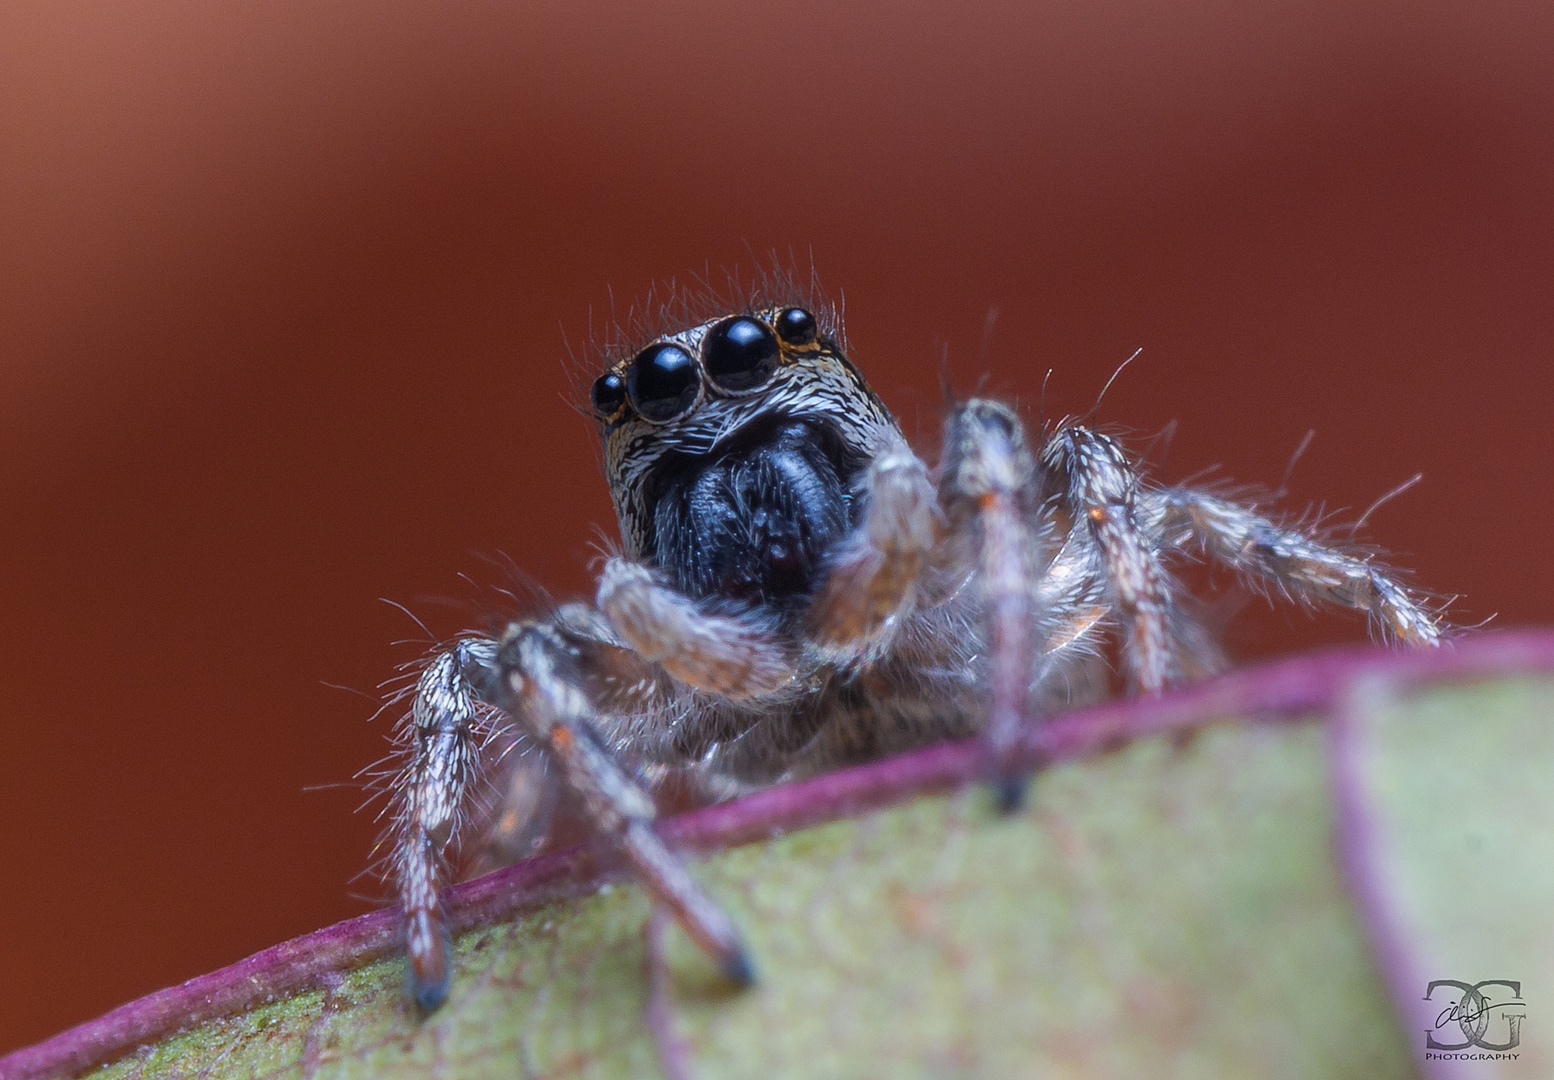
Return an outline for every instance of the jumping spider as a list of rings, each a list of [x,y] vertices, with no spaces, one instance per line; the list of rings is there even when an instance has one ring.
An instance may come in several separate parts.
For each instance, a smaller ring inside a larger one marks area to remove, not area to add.
[[[478,804],[489,849],[522,854],[562,791],[653,897],[736,982],[748,982],[752,972],[737,929],[654,834],[655,794],[671,781],[709,801],[935,740],[981,734],[1003,798],[1017,802],[1020,778],[1003,763],[1024,720],[1107,693],[1106,635],[1115,631],[1128,688],[1149,695],[1211,667],[1213,646],[1165,566],[1192,551],[1235,570],[1252,585],[1303,602],[1362,610],[1383,637],[1434,646],[1444,631],[1436,612],[1365,557],[1344,553],[1215,493],[1146,483],[1116,440],[1076,421],[1057,422],[1031,443],[1016,410],[995,400],[969,399],[949,409],[937,468],[920,459],[849,358],[834,310],[789,296],[757,301],[619,353],[590,390],[621,535],[620,552],[604,560],[594,606],[576,602],[510,625],[497,636],[466,635],[422,665],[400,733],[404,763],[392,778],[392,868],[405,914],[412,998],[425,1011],[443,1002],[451,975],[440,900],[445,858]]]

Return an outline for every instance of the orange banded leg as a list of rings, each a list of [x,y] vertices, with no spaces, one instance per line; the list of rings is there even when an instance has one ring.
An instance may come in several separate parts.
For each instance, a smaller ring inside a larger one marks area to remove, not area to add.
[[[1193,542],[1217,562],[1237,571],[1255,585],[1275,588],[1301,602],[1341,607],[1366,613],[1382,637],[1416,645],[1437,646],[1443,639],[1442,619],[1389,574],[1369,560],[1327,547],[1298,531],[1278,525],[1245,506],[1191,489],[1166,489],[1149,495],[1149,514],[1164,544],[1180,547]]]
[[[1067,501],[1077,529],[1086,529],[1094,544],[1110,598],[1124,625],[1123,657],[1129,683],[1134,691],[1154,695],[1179,678],[1173,647],[1171,582],[1159,559],[1152,540],[1138,521],[1139,485],[1137,475],[1119,445],[1110,438],[1079,426],[1061,429],[1048,445],[1047,463],[1067,476]]]
[[[948,420],[939,494],[952,528],[974,544],[987,628],[990,704],[985,734],[989,770],[1001,807],[1012,811],[1024,801],[1025,779],[1011,755],[1027,720],[1037,638],[1031,601],[1038,551],[1028,509],[1035,470],[1018,417],[1006,405],[986,400],[972,400],[955,411]]]
[[[498,658],[499,694],[532,737],[546,746],[574,791],[580,796],[586,815],[599,836],[620,852],[656,903],[673,913],[692,940],[718,963],[727,977],[740,986],[752,982],[753,972],[745,947],[732,921],[705,893],[652,829],[655,807],[649,795],[625,773],[596,735],[594,710],[584,689],[578,663],[581,646],[547,625],[531,624],[513,627],[502,643]]]

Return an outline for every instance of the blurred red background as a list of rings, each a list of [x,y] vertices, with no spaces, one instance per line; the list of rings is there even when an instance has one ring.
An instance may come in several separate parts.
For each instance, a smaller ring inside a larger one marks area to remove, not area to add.
[[[1462,593],[1460,619],[1523,623],[1551,617],[1548,421],[1554,336],[1554,8],[1546,3],[1155,2],[858,4],[514,2],[20,3],[0,8],[0,725],[0,866],[0,1050],[32,1041],[130,998],[370,907],[352,894],[376,829],[344,782],[383,751],[372,703],[325,682],[369,691],[415,648],[390,644],[418,632],[379,596],[405,602],[443,635],[479,619],[481,600],[457,575],[499,585],[498,551],[561,593],[586,590],[591,524],[612,525],[591,428],[567,406],[563,335],[585,337],[589,311],[639,296],[653,280],[751,262],[751,252],[792,248],[845,297],[856,358],[909,428],[933,442],[942,347],[960,378],[1033,403],[1049,366],[1048,414],[1086,409],[1119,361],[1145,349],[1109,393],[1102,417],[1145,434],[1182,421],[1162,474],[1178,478],[1219,461],[1233,477],[1274,485],[1307,428],[1317,429],[1287,503],[1361,507],[1417,470],[1425,483],[1375,514],[1370,532],[1434,589]],[[1251,611],[1231,640],[1248,657],[1363,634],[1357,621]]]

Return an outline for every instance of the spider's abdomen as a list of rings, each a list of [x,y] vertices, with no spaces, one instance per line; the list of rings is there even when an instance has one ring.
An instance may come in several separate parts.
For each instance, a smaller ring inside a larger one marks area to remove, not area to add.
[[[681,591],[698,598],[723,598],[748,604],[790,609],[800,604],[813,592],[826,551],[849,527],[849,497],[838,463],[827,447],[829,440],[809,422],[786,420],[756,429],[719,452],[678,462],[655,507],[654,522],[656,561]]]

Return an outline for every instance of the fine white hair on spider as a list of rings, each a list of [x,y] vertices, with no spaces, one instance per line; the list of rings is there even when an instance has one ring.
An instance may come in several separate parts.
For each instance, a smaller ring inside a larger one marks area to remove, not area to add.
[[[671,291],[654,324],[606,335],[604,365],[589,394],[620,529],[619,548],[603,558],[593,603],[566,603],[488,636],[469,632],[415,667],[393,767],[382,778],[392,797],[385,863],[403,906],[412,998],[423,1011],[437,1008],[449,990],[449,951],[440,895],[460,842],[474,837],[484,866],[523,857],[561,817],[559,803],[616,852],[654,899],[739,984],[754,970],[735,925],[654,834],[655,794],[669,790],[707,802],[937,740],[980,735],[1001,803],[1016,806],[1023,787],[1010,752],[1024,723],[1111,692],[1106,642],[1116,640],[1127,691],[1146,695],[1217,669],[1220,653],[1170,572],[1171,561],[1193,556],[1226,566],[1262,593],[1364,613],[1381,638],[1434,647],[1446,632],[1441,613],[1367,552],[1348,550],[1218,493],[1149,483],[1118,441],[1081,420],[1061,420],[1031,434],[1014,407],[982,397],[950,403],[936,465],[921,457],[847,355],[838,311],[777,273],[730,301]]]

